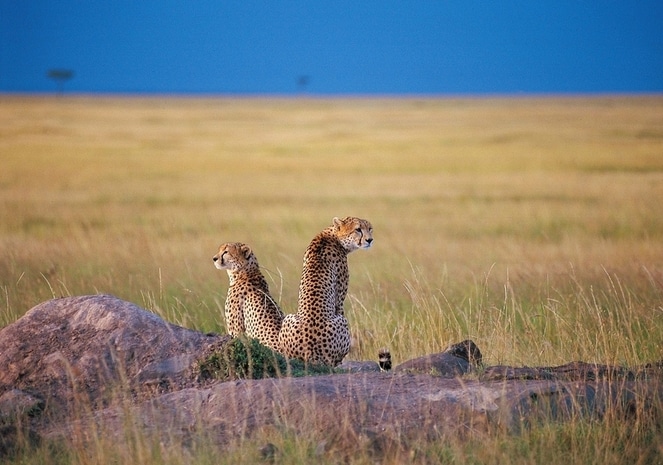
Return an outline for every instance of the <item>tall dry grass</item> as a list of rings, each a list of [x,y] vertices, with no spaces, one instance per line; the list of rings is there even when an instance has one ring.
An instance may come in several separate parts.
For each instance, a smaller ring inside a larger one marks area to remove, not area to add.
[[[295,311],[302,255],[310,239],[336,216],[354,215],[371,219],[375,232],[375,247],[349,255],[351,280],[346,310],[355,341],[349,359],[375,359],[379,347],[390,347],[396,363],[470,337],[479,345],[487,363],[550,365],[576,360],[632,365],[663,359],[663,99],[659,96],[485,99],[292,99],[39,97],[0,97],[0,327],[9,324],[39,302],[62,295],[108,292],[143,306],[180,325],[207,331],[225,331],[222,311],[228,278],[210,264],[219,242],[242,241],[251,244],[285,312]],[[567,437],[553,428],[538,438],[524,438],[546,448],[549,438]],[[533,445],[495,444],[494,451]],[[296,449],[305,456],[316,441]],[[150,455],[153,445],[142,445],[136,450]],[[460,452],[445,448],[436,458]]]

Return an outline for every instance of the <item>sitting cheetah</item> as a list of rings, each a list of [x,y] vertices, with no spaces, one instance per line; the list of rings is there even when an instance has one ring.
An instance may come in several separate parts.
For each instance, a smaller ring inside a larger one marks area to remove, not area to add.
[[[265,279],[259,268],[258,262],[250,247],[241,243],[227,243],[220,246],[219,251],[212,259],[216,268],[227,271],[229,278],[229,286],[225,306],[225,317],[229,334],[236,336],[245,333],[248,337],[257,339],[263,344],[274,350],[278,350],[278,337],[283,317],[283,313],[278,305],[271,296]]]
[[[343,303],[348,290],[349,274],[347,256],[350,252],[362,248],[369,248],[372,243],[372,226],[368,221],[353,217],[347,217],[342,219],[334,218],[332,225],[315,236],[305,252],[302,275],[299,292],[297,313],[285,316],[279,338],[280,351],[288,357],[301,359],[307,362],[334,366],[338,365],[349,352],[350,344],[350,334],[347,321],[343,312]]]

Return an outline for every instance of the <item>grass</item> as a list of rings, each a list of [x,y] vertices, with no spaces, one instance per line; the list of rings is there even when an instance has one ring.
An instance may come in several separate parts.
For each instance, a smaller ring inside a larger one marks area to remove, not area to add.
[[[659,96],[482,99],[292,99],[44,97],[0,97],[0,327],[13,322],[33,306],[52,297],[103,292],[137,303],[180,325],[204,331],[225,332],[222,310],[228,278],[212,266],[211,258],[220,242],[241,241],[251,244],[268,278],[272,292],[287,313],[295,310],[302,255],[310,239],[336,216],[357,215],[373,221],[375,247],[349,255],[351,282],[346,307],[354,342],[348,360],[376,359],[378,348],[390,347],[395,364],[470,337],[479,345],[487,364],[554,365],[576,360],[636,365],[663,358],[663,99]],[[422,445],[417,456],[441,463],[491,463],[510,462],[621,463],[625,452],[645,451],[653,463],[662,461],[660,424],[649,431],[623,428],[618,422],[543,426],[517,437],[501,435],[449,444]],[[98,447],[64,447],[50,463],[210,463],[218,458],[210,441],[182,449],[158,445],[138,431],[129,449],[121,449],[98,438]],[[262,441],[270,440],[283,452],[282,463],[334,460],[331,454],[315,455],[322,437],[269,432],[226,449],[229,462],[253,462]],[[358,450],[351,460],[360,463],[372,461]]]
[[[297,359],[287,359],[282,355],[265,346],[255,339],[250,339],[241,336],[233,339],[220,350],[214,352],[205,359],[198,362],[198,369],[200,376],[203,380],[215,379],[225,381],[237,379],[256,379],[292,376],[298,377],[321,374],[333,374],[336,369],[323,365],[308,365]]]

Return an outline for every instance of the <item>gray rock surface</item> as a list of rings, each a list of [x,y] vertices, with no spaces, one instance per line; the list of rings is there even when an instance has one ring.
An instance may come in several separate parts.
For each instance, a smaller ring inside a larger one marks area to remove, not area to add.
[[[17,388],[35,397],[55,404],[66,413],[74,399],[82,396],[94,406],[101,407],[110,401],[112,387],[119,382],[134,391],[141,392],[147,389],[166,390],[190,385],[196,376],[190,368],[194,361],[228,340],[229,336],[207,335],[168,323],[156,315],[130,303],[108,295],[94,295],[56,299],[37,305],[16,322],[0,329],[0,395]]]
[[[130,411],[122,407],[108,408],[97,412],[93,420],[96,427],[111,434],[122,435],[122,425],[138,424],[163,441],[188,441],[192,435],[207,435],[221,445],[270,428],[302,434],[313,432],[325,434],[329,444],[344,448],[384,441],[395,444],[410,440],[434,441],[447,437],[489,432],[496,429],[517,432],[536,422],[569,420],[581,417],[600,419],[607,415],[636,418],[647,411],[649,401],[663,395],[660,383],[614,382],[584,383],[549,380],[518,380],[484,381],[477,379],[447,378],[422,374],[393,374],[372,372],[282,379],[243,380],[214,384],[204,388],[189,388],[159,396],[149,401],[139,403]],[[59,426],[47,433],[70,436],[83,429],[80,420]]]
[[[18,416],[39,414],[44,407],[44,401],[23,391],[16,389],[12,389],[0,395],[0,420],[6,419],[10,420]]]
[[[482,363],[482,355],[479,349],[473,341],[466,340],[447,347],[443,352],[439,353],[426,355],[421,357],[409,360],[398,365],[394,369],[395,372],[427,373],[444,377],[453,377],[465,375],[476,369]]]

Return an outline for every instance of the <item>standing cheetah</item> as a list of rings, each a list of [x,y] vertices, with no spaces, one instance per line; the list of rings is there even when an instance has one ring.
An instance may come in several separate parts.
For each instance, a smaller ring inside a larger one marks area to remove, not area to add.
[[[305,252],[302,275],[299,292],[297,313],[285,316],[279,338],[280,351],[288,357],[301,359],[310,363],[337,366],[349,352],[350,344],[350,333],[343,309],[343,303],[348,290],[349,276],[347,255],[354,250],[370,248],[373,240],[371,224],[366,220],[353,217],[348,217],[341,219],[333,218],[333,224],[315,236]]]
[[[270,294],[267,282],[261,272],[256,258],[250,247],[241,243],[227,243],[220,246],[219,251],[212,259],[216,268],[227,271],[229,278],[229,286],[225,306],[225,317],[229,334],[235,336],[245,333],[248,337],[257,339],[263,344],[274,350],[278,350],[278,337],[283,318],[283,313]]]

